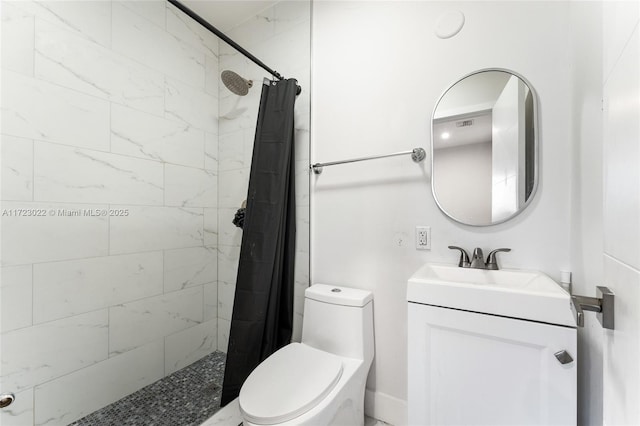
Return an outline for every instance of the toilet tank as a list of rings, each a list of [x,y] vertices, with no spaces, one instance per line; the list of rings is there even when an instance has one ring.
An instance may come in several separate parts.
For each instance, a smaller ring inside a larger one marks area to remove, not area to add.
[[[373,296],[371,292],[364,290],[321,284],[315,284],[305,290],[305,299],[302,338],[302,343],[327,352],[346,357],[361,359],[368,363],[372,361],[374,352],[373,315]]]

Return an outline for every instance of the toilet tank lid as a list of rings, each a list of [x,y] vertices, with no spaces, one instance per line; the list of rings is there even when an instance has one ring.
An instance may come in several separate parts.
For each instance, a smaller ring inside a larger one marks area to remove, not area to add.
[[[359,307],[363,307],[373,299],[373,295],[370,291],[359,289],[316,283],[305,290],[305,297],[311,299],[323,302],[339,305]]]

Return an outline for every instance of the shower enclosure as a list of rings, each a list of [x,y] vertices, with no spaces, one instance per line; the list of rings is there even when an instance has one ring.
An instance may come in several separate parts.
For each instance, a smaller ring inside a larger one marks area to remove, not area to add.
[[[242,230],[231,223],[246,197],[261,85],[270,75],[171,4],[163,1],[2,1],[1,169],[0,393],[16,395],[14,403],[0,410],[1,425],[132,424],[177,424],[171,414],[180,405],[179,425],[200,424],[215,408],[228,340]],[[308,167],[309,145],[310,3],[300,1],[265,2],[265,9],[239,19],[223,31],[247,50],[288,77],[296,78],[303,89],[295,104],[295,129],[297,233],[295,271],[294,341],[300,338],[304,288],[308,287],[309,253]],[[218,82],[225,69],[253,82],[244,96],[234,93]]]

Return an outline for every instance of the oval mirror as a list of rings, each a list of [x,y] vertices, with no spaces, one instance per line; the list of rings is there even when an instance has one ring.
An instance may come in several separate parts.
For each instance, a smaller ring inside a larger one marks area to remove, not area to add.
[[[537,188],[537,100],[534,90],[522,77],[510,71],[498,69],[490,69],[472,73],[453,84],[438,100],[432,116],[432,191],[439,208],[452,219],[466,225],[485,226],[503,222],[515,216],[529,204]]]

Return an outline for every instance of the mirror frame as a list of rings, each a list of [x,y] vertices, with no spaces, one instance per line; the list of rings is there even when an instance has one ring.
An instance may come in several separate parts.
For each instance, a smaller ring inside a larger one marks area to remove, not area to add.
[[[540,169],[539,164],[539,140],[540,124],[538,98],[537,92],[529,81],[520,74],[509,69],[503,68],[484,68],[465,75],[448,86],[441,94],[436,102],[432,112],[430,125],[431,129],[431,187],[432,193],[435,203],[444,215],[456,222],[465,225],[475,227],[486,227],[501,224],[516,217],[528,207],[536,196],[540,178],[539,173]],[[534,163],[533,167],[534,173],[534,183],[529,197],[519,210],[511,215],[498,221],[484,224],[471,224],[460,220],[449,213],[446,210],[440,203],[437,198],[434,184],[434,123],[436,110],[441,101],[450,89],[463,80],[474,75],[490,71],[505,72],[517,77],[526,84],[532,94],[533,103],[534,148]]]

